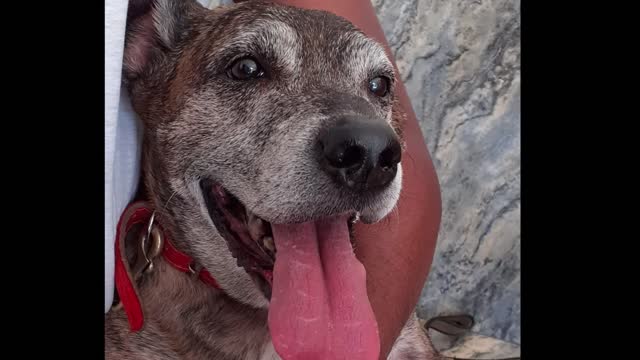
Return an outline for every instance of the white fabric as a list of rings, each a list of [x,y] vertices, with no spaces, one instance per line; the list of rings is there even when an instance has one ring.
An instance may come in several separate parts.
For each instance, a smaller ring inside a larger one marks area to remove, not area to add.
[[[121,75],[128,0],[105,0],[105,7],[105,248],[105,314],[109,309],[113,300],[114,286],[114,252],[115,230],[121,213],[135,195],[139,178],[140,167],[141,125],[132,110],[128,96],[125,90],[121,88]],[[205,6],[213,7],[217,5],[218,1],[198,0]],[[223,0],[219,3],[231,3],[231,0]]]
[[[130,103],[126,93],[121,87],[121,74],[128,0],[106,0],[105,5],[105,305],[105,314],[109,309],[112,303],[114,288],[114,245],[115,231],[120,214],[135,195],[139,175],[140,137],[141,133],[139,123],[132,111]]]

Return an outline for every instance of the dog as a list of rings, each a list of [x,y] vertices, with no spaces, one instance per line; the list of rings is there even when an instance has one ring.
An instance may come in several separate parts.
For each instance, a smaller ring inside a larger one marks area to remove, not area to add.
[[[125,307],[115,306],[105,317],[105,358],[109,359],[378,359],[379,343],[376,321],[366,295],[365,270],[353,253],[351,228],[356,221],[374,224],[393,211],[401,191],[402,117],[397,109],[394,69],[383,48],[347,21],[329,13],[252,1],[208,10],[192,0],[155,0],[150,6],[134,0],[130,6],[122,76],[136,112],[144,124],[142,165],[144,194],[154,212],[153,219],[176,251],[186,256],[212,279],[214,286],[200,280],[190,264],[187,273],[178,270],[172,261],[157,255],[149,268],[134,270],[142,256],[128,237],[121,249],[144,319],[144,325],[134,332]],[[390,353],[389,359],[437,359],[437,355],[414,314],[408,321]]]

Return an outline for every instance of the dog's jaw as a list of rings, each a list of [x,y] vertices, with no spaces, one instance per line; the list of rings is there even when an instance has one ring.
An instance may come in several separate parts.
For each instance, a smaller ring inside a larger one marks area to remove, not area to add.
[[[275,259],[276,251],[270,224],[254,214],[242,204],[239,200],[229,193],[220,185],[208,180],[201,180],[200,185],[202,195],[210,217],[219,234],[226,240],[228,248],[232,255],[237,261],[237,265],[243,268],[250,275],[267,299],[271,298],[271,289],[273,266]]]
[[[237,261],[228,249],[228,245],[222,234],[218,230],[209,213],[209,209],[203,197],[199,181],[192,181],[189,186],[190,192],[189,196],[190,200],[199,211],[195,215],[198,225],[192,227],[186,226],[184,230],[191,241],[184,241],[185,246],[189,246],[194,258],[211,273],[227,295],[244,304],[257,308],[268,308],[269,302],[260,288],[255,285],[256,281],[243,267],[239,266]]]

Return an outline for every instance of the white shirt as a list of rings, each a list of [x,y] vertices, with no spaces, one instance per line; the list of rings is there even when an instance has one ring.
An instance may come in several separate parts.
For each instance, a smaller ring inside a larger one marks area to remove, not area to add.
[[[105,280],[105,314],[109,309],[113,300],[114,286],[114,259],[115,231],[120,215],[133,198],[137,189],[140,170],[141,139],[142,131],[141,123],[133,112],[126,90],[121,87],[121,76],[128,0],[105,0],[105,7]],[[220,4],[231,3],[231,0],[197,0],[202,4],[211,8]]]

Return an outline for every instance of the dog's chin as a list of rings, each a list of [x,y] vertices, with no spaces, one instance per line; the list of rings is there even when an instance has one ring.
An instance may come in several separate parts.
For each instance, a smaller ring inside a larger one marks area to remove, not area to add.
[[[273,279],[273,269],[277,253],[271,227],[271,223],[249,211],[245,205],[236,197],[219,184],[213,181],[205,179],[200,181],[200,188],[210,217],[219,234],[224,238],[231,254],[236,260],[237,265],[247,272],[266,298],[270,301]],[[353,224],[359,220],[359,214],[354,211],[348,220],[348,224],[351,240],[353,240]]]
[[[393,211],[399,199],[402,185],[402,178],[403,174],[401,165],[399,163],[398,166],[396,176],[393,181],[385,191],[384,193],[380,195],[379,199],[360,210],[360,221],[366,224],[372,224],[380,221]]]

